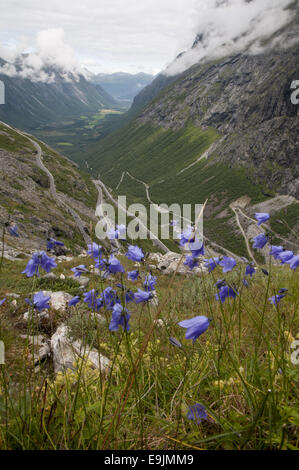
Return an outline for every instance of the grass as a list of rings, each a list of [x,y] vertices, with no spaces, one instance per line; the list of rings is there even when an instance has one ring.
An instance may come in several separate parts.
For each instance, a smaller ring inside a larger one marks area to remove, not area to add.
[[[81,340],[85,346],[93,347],[111,361],[109,371],[103,372],[93,368],[89,362],[78,360],[73,369],[55,375],[48,362],[41,364],[38,372],[34,372],[28,342],[20,340],[19,334],[25,330],[20,319],[25,308],[23,298],[35,289],[64,290],[74,294],[78,292],[75,281],[63,280],[28,279],[21,275],[25,262],[12,263],[5,260],[1,273],[1,298],[9,292],[21,293],[15,308],[9,298],[0,308],[1,337],[6,347],[6,364],[1,366],[0,393],[0,449],[149,449],[262,450],[297,449],[299,419],[297,385],[299,377],[298,365],[291,361],[291,346],[298,332],[298,307],[299,303],[298,272],[290,270],[289,266],[265,266],[270,274],[266,277],[259,268],[246,289],[242,283],[245,266],[238,264],[232,272],[224,275],[219,266],[212,273],[197,277],[165,276],[153,271],[158,276],[156,290],[160,302],[158,307],[129,303],[131,331],[109,332],[111,312],[104,309],[100,312],[106,326],[96,321],[82,302],[63,313],[50,311],[52,323],[57,327],[62,321],[68,325],[70,338]],[[209,329],[193,343],[184,338],[185,330],[178,325],[179,321],[203,314],[212,320]],[[142,285],[142,281],[126,282],[126,276],[118,274],[110,281],[100,282],[98,276],[92,275],[90,287],[100,291],[109,285],[116,289],[119,281],[134,290]],[[239,293],[236,299],[227,299],[223,305],[215,299],[215,281],[224,277],[229,285],[235,286]],[[188,408],[198,402],[207,409],[208,419],[198,423],[187,418]],[[82,258],[74,258],[72,262],[60,263],[54,273],[70,275],[70,268],[82,263]],[[289,289],[286,296],[275,308],[267,299],[283,288]],[[126,270],[134,269],[134,263],[123,256],[118,256]],[[182,343],[182,347],[174,347],[169,340],[172,336]],[[140,269],[142,279],[149,270],[146,261]],[[83,262],[88,266],[95,262],[87,257]],[[46,335],[50,332],[43,326],[42,333]],[[35,324],[35,332],[42,328]]]

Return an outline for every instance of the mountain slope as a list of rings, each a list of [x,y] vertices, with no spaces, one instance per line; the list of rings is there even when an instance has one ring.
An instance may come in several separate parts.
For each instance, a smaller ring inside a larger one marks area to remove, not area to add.
[[[53,237],[63,241],[67,248],[79,250],[87,246],[78,225],[78,217],[82,222],[87,234],[90,230],[90,224],[97,221],[94,216],[98,193],[90,177],[78,169],[76,165],[55,152],[44,144],[36,140],[31,141],[24,135],[0,122],[0,159],[1,163],[0,208],[1,219],[0,227],[6,223],[18,225],[21,236],[17,240],[10,236],[6,244],[13,251],[16,246],[18,252],[45,249],[47,237]],[[42,151],[41,160],[42,164],[38,164],[35,141]],[[55,187],[53,192],[49,175],[53,175]],[[54,190],[57,194],[57,200],[53,195]]]
[[[99,85],[95,85],[90,82],[82,75],[77,76],[70,74],[66,77],[57,69],[53,68],[45,70],[52,79],[48,81],[38,81],[22,77],[21,70],[13,76],[3,73],[8,63],[1,59],[2,73],[0,69],[0,79],[5,83],[5,92],[6,104],[0,107],[0,119],[14,126],[27,130],[31,130],[46,124],[55,123],[72,119],[78,117],[82,114],[96,112],[101,108],[112,107],[116,105],[115,100],[105,91]]]

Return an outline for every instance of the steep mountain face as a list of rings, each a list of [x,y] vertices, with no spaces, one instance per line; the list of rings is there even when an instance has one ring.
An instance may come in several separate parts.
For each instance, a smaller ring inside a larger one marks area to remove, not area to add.
[[[82,75],[76,76],[72,74],[65,75],[55,68],[48,69],[44,71],[52,79],[47,81],[38,81],[31,78],[23,78],[21,73],[17,73],[14,77],[4,73],[6,66],[10,65],[6,62],[1,60],[0,80],[4,82],[5,86],[5,100],[6,104],[0,107],[0,119],[14,126],[27,130],[31,130],[46,124],[65,121],[78,117],[85,113],[97,112],[102,108],[112,107],[116,104],[114,99],[99,85],[94,85]]]
[[[92,83],[99,84],[103,89],[117,100],[125,100],[131,102],[136,95],[138,95],[141,90],[152,82],[154,78],[152,75],[143,73],[131,74],[120,72],[121,73],[106,74],[102,73],[92,76],[91,79]]]
[[[246,253],[240,232],[235,221],[232,206],[237,201],[241,201],[251,215],[257,204],[264,204],[271,199],[270,209],[278,218],[286,220],[293,227],[298,226],[299,204],[298,112],[299,106],[291,103],[291,82],[299,77],[299,48],[297,44],[284,49],[266,48],[262,53],[254,55],[245,52],[204,63],[198,63],[176,77],[159,76],[135,98],[130,114],[135,118],[114,134],[94,145],[88,157],[89,165],[99,172],[104,182],[121,194],[126,194],[131,201],[149,202],[148,192],[153,203],[202,203],[208,198],[205,231],[213,238],[240,252]],[[288,31],[290,41],[298,36],[298,11]],[[289,195],[288,204],[281,206],[278,194]]]
[[[75,164],[58,154],[44,144],[34,139],[40,145],[42,152],[41,159],[44,165],[53,176],[57,194],[57,198],[53,198],[53,188],[47,172],[38,164],[36,149],[31,141],[16,130],[0,123],[0,165],[1,169],[0,180],[0,232],[5,224],[17,224],[21,238],[15,238],[8,235],[6,239],[5,248],[8,255],[19,256],[32,250],[46,250],[46,237],[53,237],[65,243],[65,247],[79,252],[87,245],[78,226],[79,218],[87,234],[91,230],[90,226],[95,220],[95,210],[98,194],[97,190],[89,176],[79,170]],[[74,210],[78,216],[74,218]]]
[[[290,86],[295,77],[299,76],[299,48],[296,46],[282,53],[277,51],[256,56],[237,55],[216,63],[193,67],[182,76],[175,84],[139,115],[137,122],[143,125],[149,123],[177,131],[183,128],[190,122],[197,128],[207,129],[212,128],[222,137],[221,142],[213,151],[216,159],[230,166],[240,166],[252,171],[252,178],[264,184],[271,190],[277,191],[299,197],[298,134],[299,126],[297,105],[292,104]]]

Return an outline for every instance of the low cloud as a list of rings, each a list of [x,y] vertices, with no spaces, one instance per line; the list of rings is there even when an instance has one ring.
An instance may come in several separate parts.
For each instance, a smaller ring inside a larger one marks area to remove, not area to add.
[[[182,72],[198,62],[210,60],[246,50],[250,55],[262,52],[266,47],[263,43],[264,39],[269,37],[291,21],[293,12],[285,8],[292,2],[288,0],[209,0],[198,0],[198,15],[199,19],[196,25],[197,42],[191,49],[181,55],[167,67],[164,73],[168,75],[175,75]],[[275,39],[275,48],[280,44],[285,46],[283,38]]]
[[[51,83],[55,81],[55,75],[53,68],[64,80],[69,81],[73,79],[79,80],[80,74],[87,75],[87,73],[80,65],[71,46],[66,43],[64,30],[61,28],[54,28],[41,31],[37,33],[35,47],[30,53],[26,52],[26,48],[25,43],[19,44],[13,48],[8,49],[0,48],[0,56],[7,61],[0,69],[0,73],[12,77],[18,77],[30,79],[31,81],[40,82]]]

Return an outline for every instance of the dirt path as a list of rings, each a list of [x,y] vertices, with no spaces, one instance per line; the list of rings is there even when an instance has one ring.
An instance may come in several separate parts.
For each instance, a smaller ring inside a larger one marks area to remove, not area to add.
[[[73,209],[66,203],[62,200],[57,192],[54,178],[52,174],[44,164],[42,158],[42,150],[40,146],[31,136],[16,129],[15,129],[3,122],[1,123],[15,132],[29,140],[32,143],[36,150],[36,163],[39,168],[46,173],[49,179],[50,185],[50,192],[53,198],[59,206],[66,210],[73,218],[86,244],[91,243],[91,238],[85,230],[85,226],[77,212]]]
[[[238,226],[244,238],[246,245],[247,251],[249,255],[249,256],[256,265],[258,265],[252,253],[249,241],[243,228],[240,222],[239,217],[238,210],[241,210],[238,208],[234,208],[232,205],[231,208],[233,211],[235,215]]]
[[[153,243],[163,251],[165,252],[169,252],[170,251],[163,242],[161,242],[157,236],[152,233],[138,217],[136,218],[135,214],[130,213],[126,208],[121,205],[118,204],[118,203],[113,197],[103,182],[99,179],[98,179],[96,183],[101,186],[106,195],[116,207],[120,207],[126,214],[128,216],[137,219],[141,227],[146,231]]]

